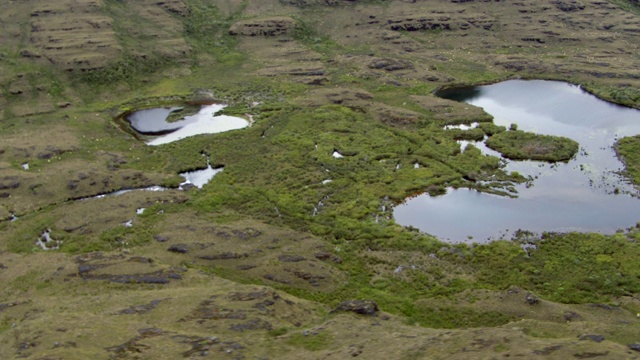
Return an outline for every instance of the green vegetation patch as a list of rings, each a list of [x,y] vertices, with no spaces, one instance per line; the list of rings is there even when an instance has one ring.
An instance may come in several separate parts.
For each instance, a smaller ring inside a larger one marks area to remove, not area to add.
[[[543,135],[516,130],[499,133],[489,138],[486,142],[487,146],[501,153],[507,158],[517,160],[539,160],[555,162],[556,161],[567,161],[573,157],[577,152],[579,148],[579,144],[575,141],[568,138],[555,136]]]
[[[620,234],[606,236],[599,234],[582,234],[578,233],[558,234],[548,234],[536,243],[537,249],[530,250],[528,255],[516,242],[499,241],[472,247],[472,256],[466,257],[463,262],[471,264],[476,269],[479,282],[504,289],[514,285],[533,291],[550,300],[566,303],[608,302],[617,297],[634,293],[640,286],[640,271],[633,264],[640,262],[640,248],[633,232],[628,235]]]
[[[633,180],[635,184],[640,184],[640,136],[636,136],[632,137],[626,137],[619,140],[615,145],[615,149],[618,155],[625,165],[625,173]]]
[[[325,349],[329,347],[332,342],[332,336],[325,332],[314,334],[304,334],[298,333],[294,334],[288,339],[287,343],[290,345],[303,348],[310,351],[317,351]]]

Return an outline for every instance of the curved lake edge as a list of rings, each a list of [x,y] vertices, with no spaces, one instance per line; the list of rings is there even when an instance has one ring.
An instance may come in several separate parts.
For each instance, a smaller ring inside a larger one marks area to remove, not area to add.
[[[553,81],[561,82],[580,87],[580,89],[593,96],[603,101],[627,108],[640,110],[640,102],[634,106],[619,102],[614,99],[601,96],[597,93],[598,85],[591,83],[579,82],[572,79],[568,79],[560,77],[528,76],[518,75],[520,76],[508,76],[504,78],[470,83],[463,82],[441,85],[431,92],[431,95],[442,99],[438,94],[439,92],[456,89],[477,87],[497,84],[503,82],[513,80],[522,80],[526,81],[530,80]]]
[[[151,139],[178,131],[175,129],[156,132],[145,132],[137,130],[127,118],[137,112],[147,110],[185,106],[199,106],[224,105],[228,106],[231,102],[210,99],[203,100],[170,99],[172,100],[163,100],[156,103],[152,103],[146,102],[139,107],[134,106],[126,110],[118,112],[112,119],[117,128],[139,141],[145,142]],[[254,122],[253,116],[249,114],[240,115],[228,115],[231,116],[240,117],[248,122],[248,127],[252,126]],[[193,109],[181,114],[181,118],[197,114],[200,109]],[[168,124],[180,121],[180,119],[167,120]]]
[[[137,131],[127,119],[132,114],[139,111],[150,110],[157,108],[186,107],[200,107],[200,109],[191,109],[184,113],[178,118],[167,117],[167,122],[172,123],[180,121],[186,117],[196,115],[203,106],[219,105],[224,107],[217,116],[224,116],[237,117],[247,121],[248,125],[245,127],[252,127],[256,121],[255,116],[250,113],[226,113],[227,108],[239,105],[243,105],[247,108],[254,107],[263,103],[264,99],[247,97],[216,96],[211,90],[201,89],[193,92],[171,95],[136,98],[130,101],[124,102],[112,107],[104,108],[99,111],[106,111],[109,115],[113,124],[121,131],[131,136],[138,141],[146,142],[157,137],[168,135],[163,133],[159,134],[145,134]],[[175,132],[170,130],[168,133]]]
[[[612,101],[605,97],[598,96],[595,92],[581,86],[583,84],[577,84],[574,82],[554,78],[550,79],[535,77],[510,77],[505,80],[499,80],[470,84],[466,83],[442,86],[435,90],[431,95],[441,98],[440,96],[445,96],[444,98],[448,100],[466,104],[480,108],[491,117],[493,123],[505,126],[504,122],[514,120],[514,123],[518,123],[519,118],[512,115],[508,116],[501,112],[496,113],[493,107],[486,108],[492,111],[485,110],[487,101],[508,101],[507,98],[488,98],[488,93],[483,92],[474,95],[475,91],[469,91],[469,94],[464,94],[463,91],[458,95],[462,100],[454,99],[456,95],[449,92],[466,89],[471,90],[474,88],[492,85],[513,80],[517,80],[523,83],[527,81],[532,81],[556,83],[560,83],[571,86],[577,94],[582,94],[584,100],[591,96],[594,104],[598,102],[605,103],[612,109],[617,109],[622,112],[630,110],[632,111],[625,114],[632,114],[630,118],[636,124],[637,111],[639,110],[637,107]],[[618,134],[617,122],[611,122],[607,131],[615,133],[615,137],[611,136],[610,142],[606,148],[613,154],[612,157],[617,159],[622,165],[617,168],[608,167],[603,169],[604,173],[599,173],[597,168],[595,173],[604,179],[604,175],[608,176],[612,174],[616,174],[621,189],[628,187],[632,188],[631,192],[620,191],[621,196],[629,195],[628,198],[634,198],[637,200],[639,196],[637,193],[640,188],[633,180],[628,171],[627,165],[616,149],[616,145],[621,139],[636,137],[640,133],[634,128],[632,133],[627,132],[622,134]],[[607,233],[613,233],[613,230],[595,229],[588,227],[583,227],[568,223],[564,230],[556,230],[556,228],[540,229],[540,224],[534,224],[528,231],[527,226],[518,228],[507,224],[502,228],[511,227],[513,230],[518,229],[525,232],[533,230],[537,233],[569,233],[573,232],[584,233]],[[442,184],[442,187],[446,187],[445,194],[449,196],[450,190],[469,191],[482,195],[483,194],[498,195],[492,198],[503,198],[505,194],[501,194],[486,188],[482,181],[479,187],[471,181],[465,184],[455,181]],[[438,234],[438,232],[431,228],[425,228],[415,224],[408,224],[406,220],[398,221],[397,216],[399,215],[393,214],[396,219],[396,223],[412,230],[417,230],[427,234],[433,235],[442,241],[451,243],[464,242],[469,242],[463,238],[473,239],[469,236],[461,237],[457,235],[453,236],[443,235]],[[441,194],[435,194],[426,195],[431,192],[426,191],[412,192],[402,200],[396,202],[396,209],[401,205],[405,205],[409,201],[422,196],[434,198],[440,198],[445,197]],[[637,217],[633,222],[622,224],[614,231],[620,231],[624,229],[632,228],[637,223]],[[489,241],[508,239],[507,233],[502,233],[496,237],[490,236],[486,239]],[[471,119],[463,119],[463,121],[457,123],[452,121],[446,124],[466,124],[478,121]],[[552,166],[556,163],[554,162],[536,160],[531,162],[538,164],[543,162],[547,164],[547,167]],[[441,202],[429,202],[431,207],[448,206]],[[463,218],[458,217],[459,221],[457,225],[448,225],[454,227],[465,228],[464,224],[462,224]],[[509,165],[507,161],[501,168],[507,170],[514,171],[514,168],[518,169],[518,166],[506,168]],[[507,88],[511,91],[517,91],[516,94],[522,94],[513,85],[509,87],[504,87],[502,91]],[[538,101],[528,105],[533,105],[542,101],[545,97],[542,95]],[[536,133],[545,133],[544,130],[527,130]],[[608,191],[608,194],[618,194],[618,188],[616,187],[615,191]],[[522,96],[533,96],[524,90],[521,92],[528,95]],[[602,184],[608,185],[617,184],[612,182],[605,184],[603,179]],[[578,126],[592,126],[587,123]],[[518,186],[522,190],[523,185],[521,182]],[[598,118],[603,121],[609,117]],[[413,211],[420,211],[415,206]],[[486,136],[484,140],[479,141],[479,143],[484,143]],[[467,142],[476,145],[472,141]],[[506,158],[503,154],[500,158]],[[431,219],[428,221],[440,221]],[[532,195],[524,196],[530,198]],[[585,155],[592,155],[585,152]],[[594,105],[596,109],[600,107]],[[590,143],[586,143],[589,148]],[[511,237],[513,240],[516,236]],[[513,98],[517,97],[514,94]],[[601,184],[595,183],[599,186]],[[537,180],[537,176],[534,178]],[[591,107],[586,108],[591,109]],[[609,124],[609,122],[604,123]],[[479,237],[484,238],[484,236]]]
[[[584,88],[583,83],[574,81],[570,79],[548,77],[522,76],[510,76],[503,78],[494,80],[471,83],[466,82],[442,85],[431,92],[431,96],[442,99],[446,99],[439,95],[443,92],[492,85],[512,80],[517,80],[530,81],[535,80],[560,82],[579,87],[583,91],[600,100],[621,107],[631,109],[640,110],[640,103],[636,106],[632,106],[618,102],[613,99],[606,98],[598,95],[593,87],[588,85]],[[625,137],[620,137],[611,145],[617,157],[626,167],[619,173],[632,183],[636,188],[640,189],[640,179],[635,180],[630,175],[626,168],[627,164],[622,156],[618,152],[617,144]],[[477,120],[464,119],[465,121],[449,124],[446,125],[467,125]],[[420,196],[413,191],[397,204],[400,204],[413,197]],[[490,123],[494,123],[494,116],[490,114],[483,109],[479,107],[484,112],[491,117]],[[553,163],[555,161],[537,160],[533,160],[549,163]],[[485,193],[492,193],[477,189],[477,191]],[[448,100],[460,103],[459,101],[448,99]],[[626,137],[640,136],[639,134]],[[440,196],[445,194],[439,194],[435,196]],[[559,162],[568,162],[568,160]],[[428,192],[422,192],[423,195]],[[501,156],[506,158],[502,153]],[[635,196],[640,197],[637,193]],[[472,106],[476,105],[468,104]]]

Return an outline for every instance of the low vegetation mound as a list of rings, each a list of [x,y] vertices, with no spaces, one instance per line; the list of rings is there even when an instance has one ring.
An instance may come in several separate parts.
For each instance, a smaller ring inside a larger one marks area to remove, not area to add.
[[[575,141],[568,138],[555,136],[543,135],[516,130],[499,133],[489,138],[486,142],[487,146],[501,153],[507,158],[515,160],[538,160],[555,162],[558,161],[567,161],[573,157],[577,152],[579,148],[579,144]]]

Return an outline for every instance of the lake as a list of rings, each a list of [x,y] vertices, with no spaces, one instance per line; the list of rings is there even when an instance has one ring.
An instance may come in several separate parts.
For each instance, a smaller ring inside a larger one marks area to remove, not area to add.
[[[504,238],[510,239],[516,230],[525,230],[537,233],[570,231],[612,233],[619,229],[634,226],[640,218],[640,206],[639,191],[618,173],[625,167],[616,156],[612,147],[619,138],[640,134],[640,111],[605,102],[584,91],[580,87],[562,82],[534,80],[512,80],[490,85],[439,91],[438,96],[479,106],[494,117],[494,123],[508,127],[515,122],[519,130],[571,138],[580,144],[580,152],[568,162],[549,163],[536,161],[517,161],[505,160],[505,169],[534,179],[530,185],[520,184],[515,187],[518,192],[518,199],[482,193],[468,189],[448,189],[445,195],[433,197],[425,194],[408,199],[394,209],[394,218],[398,224],[414,227],[445,240],[453,242],[481,242]],[[462,149],[471,142],[487,155],[500,156],[497,152],[487,148],[484,142],[460,141]]]
[[[198,112],[194,114],[186,116],[179,120],[174,122],[168,122],[167,119],[173,112],[180,111],[180,107],[146,109],[133,112],[126,117],[126,119],[134,130],[143,135],[154,136],[151,140],[147,141],[147,145],[160,145],[169,143],[183,139],[187,137],[202,134],[213,134],[243,128],[250,125],[249,121],[239,117],[224,115],[215,115],[227,106],[223,104],[203,105]]]

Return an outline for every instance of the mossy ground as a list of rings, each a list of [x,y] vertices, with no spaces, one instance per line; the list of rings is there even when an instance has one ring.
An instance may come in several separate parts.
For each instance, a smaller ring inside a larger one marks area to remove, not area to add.
[[[449,186],[481,187],[484,179],[515,182],[525,180],[502,171],[499,160],[470,147],[463,151],[455,140],[513,133],[495,125],[481,109],[432,96],[437,88],[518,78],[556,79],[572,82],[603,98],[638,108],[639,19],[631,2],[585,2],[583,9],[552,1],[516,3],[418,1],[319,2],[309,1],[228,1],[106,2],[55,1],[48,4],[10,3],[0,17],[6,30],[0,36],[0,229],[0,358],[169,358],[198,356],[216,358],[492,358],[497,356],[634,358],[626,344],[637,343],[640,277],[635,266],[640,260],[638,229],[628,229],[618,234],[553,234],[474,246],[445,244],[432,237],[395,225],[390,207],[413,193],[439,193]],[[198,136],[158,147],[147,146],[123,130],[115,118],[128,110],[204,99],[228,102],[227,114],[254,116],[252,127],[222,134]],[[177,184],[177,173],[206,165],[204,154],[226,169],[201,189],[133,193],[75,201],[120,189]],[[277,37],[230,36],[227,29],[236,22],[287,15],[296,21],[296,29]],[[79,25],[67,31],[55,26],[77,12],[102,27],[104,44],[113,44],[99,59],[85,56],[75,66],[72,60],[93,30]],[[352,299],[374,299],[384,312],[373,318],[328,312],[340,302]],[[637,181],[636,138],[627,138],[617,144],[628,173]],[[52,18],[44,31],[65,41],[52,48],[33,30],[39,16]],[[44,252],[35,243],[46,229],[61,249]],[[473,131],[443,130],[445,125],[477,122],[481,126]],[[605,342],[578,339],[591,333],[605,336]],[[540,301],[526,302],[529,291]],[[388,24],[403,24],[404,30],[394,30]]]

